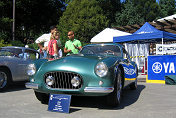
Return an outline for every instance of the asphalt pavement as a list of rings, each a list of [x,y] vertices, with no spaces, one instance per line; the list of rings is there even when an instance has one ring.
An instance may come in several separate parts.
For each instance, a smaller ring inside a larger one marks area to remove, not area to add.
[[[21,85],[17,85],[11,86],[11,88],[5,91],[0,93],[0,118],[175,118],[176,114],[176,85],[151,84],[143,82],[139,82],[137,90],[125,89],[123,94],[122,101],[120,106],[115,108],[108,107],[105,103],[105,97],[72,97],[70,109],[70,113],[61,113],[48,111],[48,104],[41,104],[35,97],[34,93],[32,89],[26,89],[23,84]]]

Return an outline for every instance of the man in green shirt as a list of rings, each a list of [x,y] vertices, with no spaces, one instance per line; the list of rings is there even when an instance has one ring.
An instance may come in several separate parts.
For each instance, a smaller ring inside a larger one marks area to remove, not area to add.
[[[69,31],[68,34],[68,36],[69,40],[65,43],[64,52],[65,53],[67,53],[67,55],[73,54],[77,54],[80,52],[78,51],[82,49],[82,47],[81,42],[79,40],[75,39],[74,38],[74,32],[73,31]]]

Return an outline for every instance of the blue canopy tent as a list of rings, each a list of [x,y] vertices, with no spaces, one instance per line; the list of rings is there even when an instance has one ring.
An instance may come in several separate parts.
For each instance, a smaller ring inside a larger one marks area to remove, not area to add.
[[[113,42],[115,43],[119,42],[117,43],[132,43],[136,45],[136,44],[149,43],[162,42],[162,46],[163,44],[163,42],[172,41],[176,41],[176,34],[171,33],[163,31],[161,31],[157,29],[151,25],[147,22],[141,27],[141,28],[131,35],[121,36],[117,37],[113,37]],[[147,81],[149,82],[148,80],[155,82],[158,81],[159,77],[157,79],[154,75],[153,78],[148,78]],[[144,69],[145,69],[146,66],[145,65],[146,63],[144,58],[144,63],[142,66],[142,63],[140,63],[140,60],[139,63],[138,67],[142,67],[143,65]],[[141,54],[141,50],[136,50],[134,51],[132,47],[131,49],[135,52],[139,52],[139,54]],[[150,57],[157,57],[156,58],[157,61],[161,59],[159,58],[157,58],[159,56],[153,56],[153,55]],[[150,60],[147,60],[147,64],[152,61],[152,59],[148,59]],[[149,66],[148,64],[147,68],[151,68],[153,67],[151,67],[152,63],[150,66],[150,67]],[[163,54],[163,45],[162,47],[162,56]],[[146,73],[149,73],[149,70],[153,70],[151,69],[147,70],[148,72]],[[142,56],[140,55],[134,55],[137,56]],[[128,48],[130,48],[129,45]],[[138,59],[143,59],[141,58],[140,58]],[[145,54],[144,56],[146,56]],[[160,75],[159,73],[158,75]]]
[[[176,41],[176,34],[171,33],[163,31],[161,31],[157,29],[151,25],[147,22],[141,27],[141,28],[131,35],[123,36],[113,37],[113,41],[114,43],[118,42],[121,43],[119,42],[135,43],[148,43],[161,41],[162,38],[162,43],[166,41]]]

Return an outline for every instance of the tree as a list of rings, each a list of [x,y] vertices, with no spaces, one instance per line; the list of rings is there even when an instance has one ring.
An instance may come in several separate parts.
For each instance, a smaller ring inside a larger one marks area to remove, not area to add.
[[[34,34],[34,35],[45,32],[49,32],[49,27],[52,25],[56,25],[58,22],[59,18],[62,14],[61,8],[64,6],[57,0],[22,0],[18,0],[16,3],[16,23],[17,27],[16,27],[19,32],[18,33],[20,34],[21,27],[24,26],[26,31],[27,35],[30,35],[30,33]]]
[[[121,11],[121,13],[119,13],[117,12],[115,19],[116,17],[116,25],[119,26],[132,25],[137,23],[141,23],[144,22],[144,18],[142,17],[140,13],[137,12],[137,8],[133,3],[132,1],[128,0],[126,0],[124,4],[123,2],[123,6],[124,6]]]
[[[77,34],[75,36],[83,42],[89,42],[91,38],[103,29],[108,26],[108,21],[106,17],[106,16],[103,15],[103,11],[96,0],[73,0],[73,1],[69,3],[67,7],[65,13],[64,11],[62,18],[61,16],[59,24],[58,26],[60,31],[62,35],[62,37],[66,42],[68,30],[69,31],[72,30]]]
[[[121,2],[120,1],[122,0],[96,0],[99,2],[100,6],[103,10],[103,14],[105,14],[110,22],[109,23],[109,27],[111,27],[111,26],[115,21],[115,16],[117,12],[120,12],[121,8]]]
[[[161,9],[160,17],[162,18],[168,16],[173,15],[176,11],[176,1],[174,0],[160,0],[159,3],[159,5]]]
[[[61,1],[57,0],[16,0],[15,27],[16,40],[23,40],[24,37],[28,37],[27,38],[41,35],[43,33],[49,32],[49,28],[51,25],[55,25],[57,24],[59,19],[62,14],[65,7],[66,6],[62,3],[66,0]],[[12,24],[12,16],[13,0],[2,0],[4,1],[0,1],[0,28],[1,34],[5,34],[7,39],[4,40],[11,40]],[[23,29],[24,27],[24,31]]]
[[[155,1],[157,0],[131,0],[133,3],[135,7],[136,5],[137,9],[137,14],[141,14],[141,15],[144,19],[145,22],[153,21],[157,19],[155,18],[158,18],[160,12],[160,8],[157,2]]]
[[[11,34],[12,26],[11,22],[12,24],[12,17],[10,15],[10,11],[12,11],[12,7],[11,0],[2,0],[4,1],[0,1],[0,40],[4,39],[6,41],[9,37]]]

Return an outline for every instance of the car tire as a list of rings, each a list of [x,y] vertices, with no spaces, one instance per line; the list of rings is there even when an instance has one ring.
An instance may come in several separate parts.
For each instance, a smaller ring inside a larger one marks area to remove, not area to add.
[[[120,68],[118,68],[118,72],[116,80],[115,79],[114,91],[107,96],[107,104],[110,106],[115,107],[120,105],[122,93],[123,86],[122,83],[122,72]]]
[[[131,90],[136,90],[137,88],[137,77],[134,83],[133,81],[133,83],[129,85]]]
[[[36,98],[43,104],[48,104],[49,100],[49,95],[44,93],[39,93],[41,92],[34,91]]]
[[[8,88],[9,85],[11,81],[11,75],[8,69],[2,68],[0,68],[0,91],[2,91]]]

